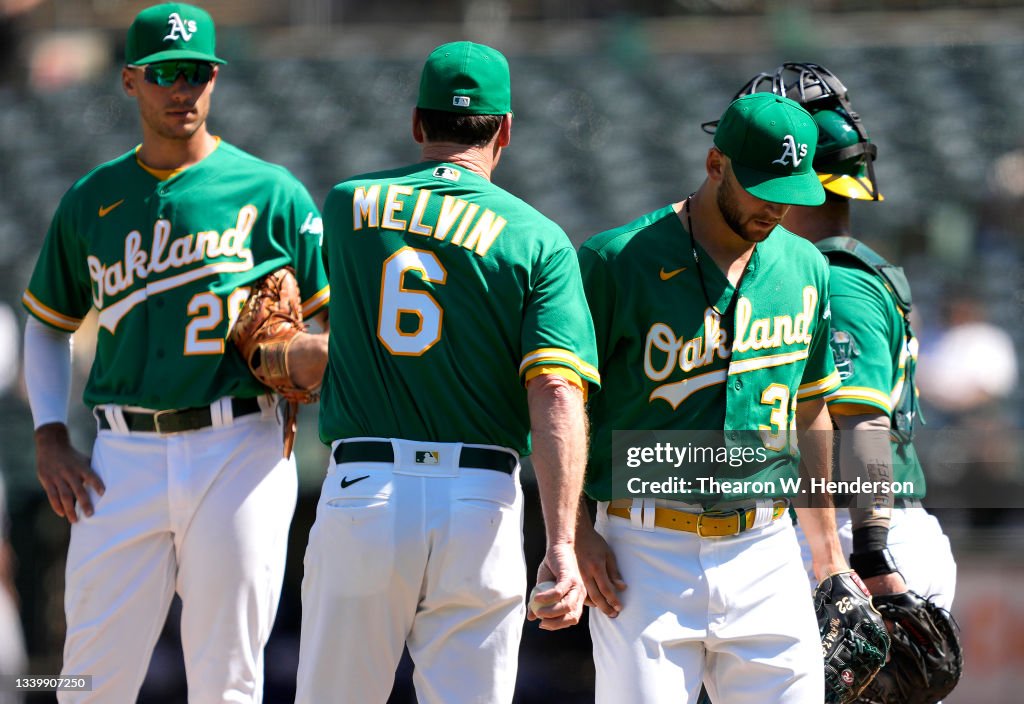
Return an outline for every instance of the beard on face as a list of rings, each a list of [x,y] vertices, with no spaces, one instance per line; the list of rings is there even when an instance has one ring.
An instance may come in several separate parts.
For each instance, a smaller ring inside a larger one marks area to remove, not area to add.
[[[736,191],[739,185],[732,174],[723,180],[717,192],[716,203],[724,221],[734,233],[746,242],[755,243],[765,240],[774,228],[765,233],[750,226],[752,220],[758,218],[743,214]],[[774,219],[769,216],[764,219]]]

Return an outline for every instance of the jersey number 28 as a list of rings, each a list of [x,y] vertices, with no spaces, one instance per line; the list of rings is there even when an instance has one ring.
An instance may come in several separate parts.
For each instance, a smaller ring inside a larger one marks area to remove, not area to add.
[[[187,312],[191,319],[185,327],[184,355],[197,355],[224,354],[225,338],[216,334],[208,335],[220,325],[224,317],[224,305],[219,295],[209,291],[204,291],[192,297],[187,306]],[[227,306],[229,314],[229,330],[248,297],[250,291],[249,287],[241,287],[234,290],[227,298]]]

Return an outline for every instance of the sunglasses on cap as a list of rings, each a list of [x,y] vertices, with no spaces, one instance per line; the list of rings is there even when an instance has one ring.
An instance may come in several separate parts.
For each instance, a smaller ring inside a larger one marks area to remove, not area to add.
[[[192,86],[197,86],[205,84],[211,80],[214,68],[211,63],[192,61],[169,61],[148,64],[143,67],[145,81],[163,87],[173,86],[179,76],[183,76],[188,84]]]

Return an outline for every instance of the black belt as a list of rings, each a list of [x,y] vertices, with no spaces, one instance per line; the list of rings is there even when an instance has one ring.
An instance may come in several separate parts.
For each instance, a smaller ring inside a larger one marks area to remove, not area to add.
[[[353,441],[339,443],[334,451],[335,464],[362,462],[394,463],[394,455],[392,443],[383,441]],[[459,458],[459,467],[492,470],[512,475],[518,463],[517,458],[509,452],[486,448],[462,447]]]
[[[168,434],[196,430],[213,426],[212,414],[209,406],[193,408],[165,410],[154,412],[144,412],[122,411],[127,429],[132,432],[156,432],[162,434]],[[260,413],[261,409],[257,398],[232,398],[231,402],[233,417],[239,417],[255,413]],[[104,430],[113,429],[102,410],[97,413],[99,429]]]

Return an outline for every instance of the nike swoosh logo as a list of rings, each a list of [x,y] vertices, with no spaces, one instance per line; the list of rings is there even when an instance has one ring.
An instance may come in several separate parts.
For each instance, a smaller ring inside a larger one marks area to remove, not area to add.
[[[686,271],[689,267],[681,267],[681,268],[668,272],[666,272],[662,267],[659,274],[662,281],[666,281],[670,279],[680,273]]]
[[[340,485],[342,489],[346,488],[352,485],[369,477],[369,475],[365,475],[348,481],[347,475],[341,479]]]
[[[124,199],[122,199],[108,206],[104,207],[103,206],[99,207],[98,214],[100,218],[104,217],[124,202]]]

